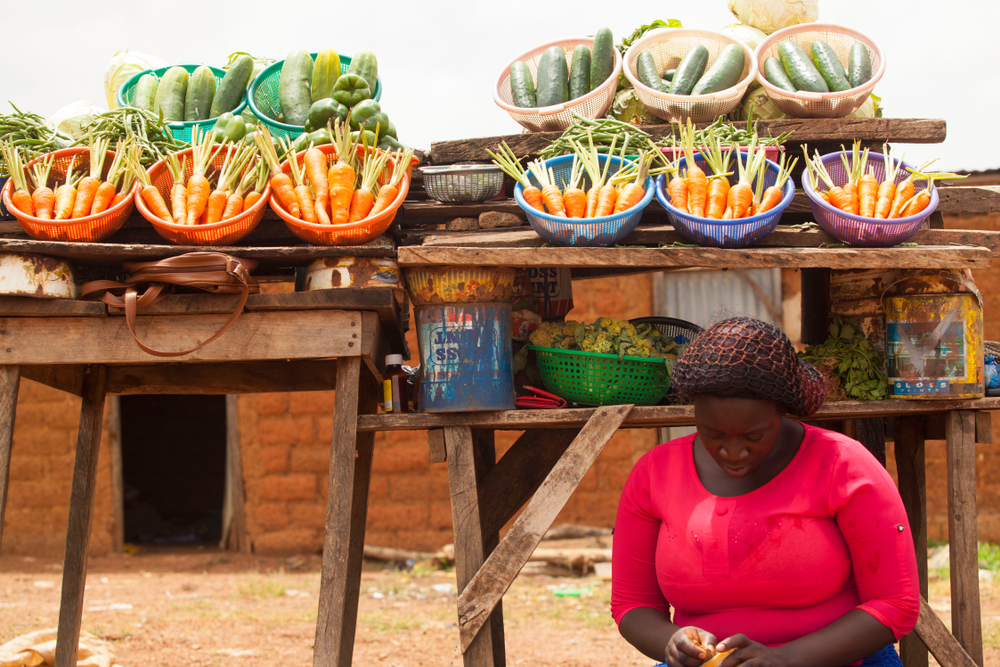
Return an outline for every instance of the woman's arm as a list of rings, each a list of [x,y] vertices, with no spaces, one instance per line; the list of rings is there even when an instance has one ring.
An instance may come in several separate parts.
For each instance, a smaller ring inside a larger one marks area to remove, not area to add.
[[[640,607],[627,612],[619,624],[619,631],[628,642],[643,654],[655,660],[665,662],[673,667],[699,667],[709,656],[702,647],[715,645],[716,641],[714,636],[698,628],[678,626],[672,623],[668,615],[657,609]]]

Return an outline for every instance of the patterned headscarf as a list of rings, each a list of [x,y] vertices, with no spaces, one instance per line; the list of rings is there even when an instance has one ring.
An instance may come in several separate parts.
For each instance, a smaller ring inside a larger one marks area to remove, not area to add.
[[[709,327],[693,341],[675,365],[671,379],[680,393],[691,397],[701,395],[770,400],[784,407],[789,414],[805,417],[815,413],[823,403],[825,386],[822,376],[813,366],[798,357],[789,339],[778,327],[754,318],[738,317],[722,321]]]

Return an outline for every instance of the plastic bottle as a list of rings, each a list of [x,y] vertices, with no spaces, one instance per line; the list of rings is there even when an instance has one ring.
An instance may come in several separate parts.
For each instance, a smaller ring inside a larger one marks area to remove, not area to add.
[[[384,374],[383,387],[384,401],[383,405],[385,413],[404,414],[408,412],[407,377],[402,367],[402,355],[396,354],[386,355],[386,369]]]

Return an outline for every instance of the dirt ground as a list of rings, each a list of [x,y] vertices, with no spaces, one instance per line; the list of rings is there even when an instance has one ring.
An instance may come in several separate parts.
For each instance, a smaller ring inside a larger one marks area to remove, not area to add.
[[[111,642],[121,667],[142,667],[219,665],[249,667],[310,666],[320,583],[320,558],[315,555],[286,558],[242,556],[210,549],[175,549],[90,559],[82,628]],[[566,575],[520,574],[504,599],[507,665],[530,667],[603,667],[653,664],[621,639],[609,614],[610,584],[594,575],[574,576],[566,571]],[[422,564],[405,571],[377,563],[367,563],[362,578],[354,663],[358,667],[462,666],[457,647],[455,572]],[[0,641],[57,624],[62,560],[3,556],[0,563]],[[1000,666],[1000,580],[989,573],[980,581],[986,665]],[[946,623],[950,623],[948,572],[933,569],[930,602]]]

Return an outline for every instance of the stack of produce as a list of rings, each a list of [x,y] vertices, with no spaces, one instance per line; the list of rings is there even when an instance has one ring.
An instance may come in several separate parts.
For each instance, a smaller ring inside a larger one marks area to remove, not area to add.
[[[822,344],[808,347],[799,356],[814,365],[824,376],[827,386],[827,399],[840,400],[845,397],[857,400],[882,400],[887,398],[889,385],[883,370],[885,363],[883,358],[871,344],[856,320],[845,318],[837,318],[829,325],[829,336]]]
[[[742,47],[736,43],[724,47],[711,67],[707,67],[709,52],[708,48],[702,44],[696,44],[688,49],[676,68],[669,69],[661,73],[657,68],[653,54],[648,50],[641,51],[638,55],[636,63],[637,76],[642,83],[658,92],[676,95],[706,95],[730,88],[738,83],[744,67],[745,59]]]
[[[169,67],[159,79],[153,72],[142,74],[133,90],[132,106],[156,113],[161,113],[165,121],[198,121],[216,117],[236,109],[244,95],[254,67],[253,59],[247,55],[240,55],[232,62],[219,82],[213,69],[205,65],[198,66],[191,72],[180,66]]]
[[[510,67],[509,75],[513,105],[522,108],[540,108],[561,104],[583,97],[598,87],[612,75],[615,67],[613,35],[608,27],[597,31],[591,49],[582,44],[574,47],[568,63],[566,51],[558,46],[552,46],[543,52],[537,65],[534,79],[527,61],[515,61]]]
[[[864,85],[872,78],[872,60],[868,49],[862,42],[856,42],[850,49],[846,70],[834,49],[825,41],[820,39],[813,40],[810,48],[812,57],[793,39],[786,39],[777,45],[779,58],[769,57],[763,62],[764,76],[773,85],[791,92],[802,90],[821,93],[843,91]]]
[[[69,147],[73,142],[73,138],[49,127],[41,116],[33,113],[20,111],[14,104],[10,103],[15,112],[8,114],[0,114],[0,141],[4,141],[20,150],[28,159],[62,148]],[[0,164],[0,174],[7,174],[4,164]]]
[[[538,347],[599,353],[614,354],[620,358],[632,357],[663,359],[670,367],[685,349],[688,343],[680,343],[666,337],[656,328],[650,324],[633,325],[629,322],[608,318],[599,318],[594,324],[586,325],[576,321],[556,322],[544,322],[528,336],[530,344]]]
[[[161,159],[171,152],[185,148],[187,144],[176,139],[160,115],[151,111],[132,107],[122,107],[117,109],[96,115],[85,129],[88,135],[92,135],[96,139],[103,139],[110,143],[122,140],[134,141],[139,150],[139,160],[142,165],[147,166]],[[80,139],[74,145],[85,144],[85,139]]]

